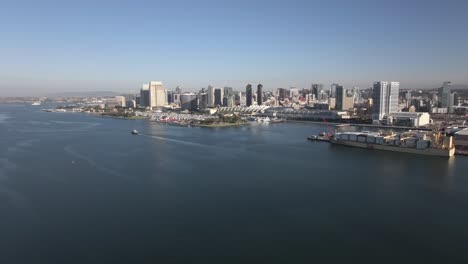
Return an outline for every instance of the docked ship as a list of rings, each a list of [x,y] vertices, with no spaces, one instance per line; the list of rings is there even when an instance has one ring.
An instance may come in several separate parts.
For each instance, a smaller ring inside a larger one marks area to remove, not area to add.
[[[459,155],[468,155],[468,128],[467,128],[460,130],[455,133],[454,134],[455,153]]]
[[[435,156],[449,157],[455,155],[455,148],[453,142],[453,138],[450,136],[444,136],[439,133],[434,133],[426,131],[408,131],[408,132],[393,134],[395,133],[385,134],[365,131],[363,132],[348,132],[336,133],[330,137],[330,142],[333,144],[342,145],[361,148],[399,152]]]

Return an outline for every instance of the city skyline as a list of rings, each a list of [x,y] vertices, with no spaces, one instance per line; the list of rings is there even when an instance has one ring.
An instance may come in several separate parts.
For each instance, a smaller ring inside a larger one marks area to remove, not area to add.
[[[368,88],[377,80],[400,80],[403,89],[437,88],[445,81],[451,81],[455,85],[468,85],[468,78],[465,73],[468,68],[468,39],[464,27],[468,22],[464,12],[468,4],[460,1],[447,1],[441,4],[436,1],[384,2],[375,5],[373,1],[359,1],[351,3],[344,1],[293,1],[288,3],[280,1],[231,2],[220,5],[213,1],[166,3],[143,3],[121,2],[119,6],[106,1],[70,3],[44,1],[40,3],[17,2],[4,4],[0,13],[0,28],[3,36],[0,45],[0,96],[44,95],[49,93],[95,91],[136,92],[147,79],[163,80],[167,88],[172,90],[178,85],[189,91],[195,91],[210,84],[219,87],[228,86],[240,91],[248,83],[263,84],[265,91],[294,86],[298,88],[310,88],[311,83],[323,83],[326,89],[331,83],[339,83],[347,88],[353,87]]]

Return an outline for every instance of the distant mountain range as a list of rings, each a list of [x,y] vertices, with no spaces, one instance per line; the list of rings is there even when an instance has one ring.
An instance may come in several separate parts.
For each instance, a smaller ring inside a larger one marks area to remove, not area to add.
[[[112,97],[117,96],[122,94],[110,91],[87,91],[85,92],[70,92],[52,93],[48,94],[45,96],[54,98],[61,97]]]

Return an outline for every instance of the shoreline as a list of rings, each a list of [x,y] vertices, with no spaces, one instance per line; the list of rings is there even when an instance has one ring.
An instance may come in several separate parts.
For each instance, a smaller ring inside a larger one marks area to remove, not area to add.
[[[161,124],[165,124],[169,125],[187,127],[196,127],[211,128],[215,128],[234,127],[241,126],[249,124],[248,122],[244,123],[232,123],[212,124],[188,124],[173,122],[163,122],[152,120],[150,121]]]
[[[312,121],[292,120],[287,120],[286,122],[302,123],[307,124],[313,124],[334,125],[332,126],[341,125],[345,125],[361,127],[366,127],[381,128],[392,129],[390,128],[397,129],[420,130],[430,131],[430,129],[424,128],[419,128],[403,126],[388,126],[384,125],[364,124],[356,124],[346,123],[328,122],[326,123],[322,121]]]

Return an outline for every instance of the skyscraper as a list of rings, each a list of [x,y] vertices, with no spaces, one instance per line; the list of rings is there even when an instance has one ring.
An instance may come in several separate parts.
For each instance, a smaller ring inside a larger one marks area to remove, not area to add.
[[[143,107],[150,107],[150,97],[149,84],[143,84],[141,89],[140,92],[140,106]]]
[[[232,87],[224,87],[224,97],[232,95],[234,95],[234,92]]]
[[[152,81],[151,81],[149,85],[150,103],[149,107],[152,108],[157,107],[161,107],[167,105],[167,96],[165,88],[163,86],[162,82]]]
[[[203,88],[198,94],[198,105],[200,110],[205,110],[207,108],[208,102],[208,95]]]
[[[222,106],[223,104],[223,89],[219,88],[215,88],[214,91],[214,106]]]
[[[346,91],[343,87],[343,86],[337,84],[333,84],[335,85],[336,98],[336,102],[335,109],[338,110],[344,110],[343,107],[343,100],[346,96]]]
[[[321,90],[323,90],[323,85],[321,84],[312,84],[312,93],[315,97],[316,100],[319,100],[319,95]]]
[[[372,108],[372,121],[379,121],[383,119],[384,115],[392,113],[398,112],[398,104],[399,90],[400,82],[391,82],[381,81],[379,82],[375,82],[373,87],[372,96],[373,107]]]
[[[278,88],[277,91],[279,100],[283,100],[289,97],[288,96],[287,94],[289,92],[284,88]]]
[[[262,105],[263,103],[263,86],[262,84],[258,84],[257,89],[257,105]]]
[[[336,88],[338,85],[339,84],[335,84],[335,83],[331,85],[330,92],[330,97],[336,98]]]
[[[213,86],[209,85],[208,88],[208,107],[213,107],[214,105],[214,90]]]
[[[453,113],[454,111],[454,95],[452,94],[451,83],[452,82],[444,82],[442,87],[441,88],[441,99],[442,97],[440,104],[442,108],[447,108],[448,113]]]
[[[193,93],[183,93],[180,98],[181,102],[181,109],[183,110],[187,110],[192,111],[197,110],[198,106],[198,104],[197,95]]]
[[[253,85],[249,84],[246,87],[246,106],[248,107],[252,105],[252,86]]]

